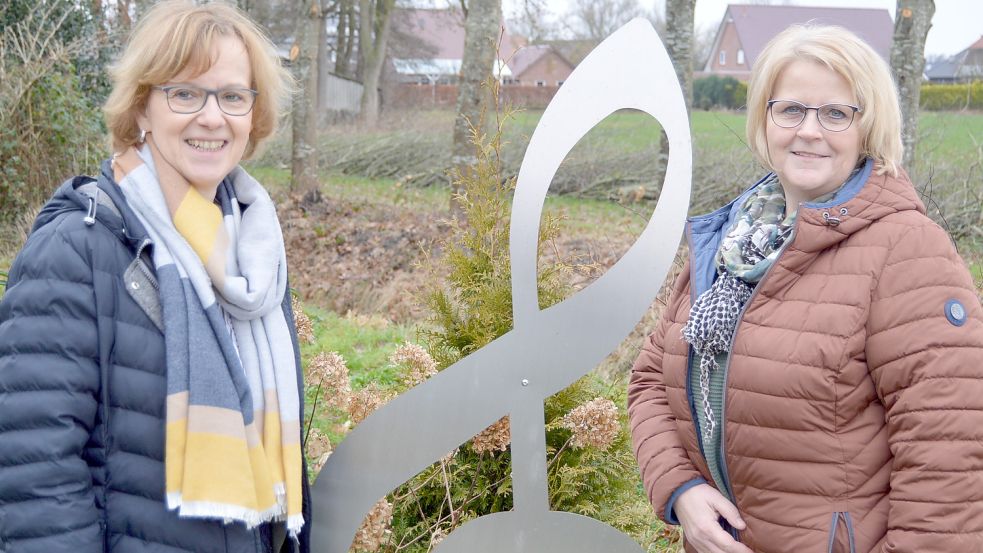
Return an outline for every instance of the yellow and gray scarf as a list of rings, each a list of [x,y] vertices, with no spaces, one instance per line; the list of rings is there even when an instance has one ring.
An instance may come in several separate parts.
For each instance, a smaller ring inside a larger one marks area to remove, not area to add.
[[[300,402],[294,352],[289,326],[281,307],[286,291],[286,261],[282,236],[273,203],[262,186],[238,166],[219,186],[215,203],[206,199],[148,144],[140,150],[130,149],[113,160],[122,177],[118,179],[121,189],[151,237],[163,313],[167,376],[165,473],[167,506],[183,517],[208,518],[243,522],[248,528],[269,521],[283,521],[294,538],[303,526]]]

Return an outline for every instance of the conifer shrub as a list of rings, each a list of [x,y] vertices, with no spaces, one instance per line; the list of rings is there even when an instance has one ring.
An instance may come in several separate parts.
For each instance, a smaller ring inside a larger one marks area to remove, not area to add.
[[[449,366],[513,329],[509,243],[509,216],[515,177],[502,169],[501,149],[505,126],[514,117],[510,107],[496,114],[489,134],[482,133],[483,121],[471,128],[476,164],[451,174],[461,192],[457,199],[465,222],[452,225],[446,240],[438,246],[444,255],[430,266],[434,284],[425,294],[424,301],[431,315],[420,335],[438,370]],[[623,385],[613,386],[590,374],[545,401],[548,480],[551,508],[596,517],[643,540],[654,524],[649,505],[639,492],[638,473],[631,450],[626,417]],[[508,418],[502,419],[400,488],[393,496],[393,534],[385,551],[426,551],[463,523],[486,514],[513,509]],[[570,295],[570,267],[561,260],[546,262],[540,259],[537,284],[540,308],[547,308]],[[546,212],[538,235],[541,248],[549,248],[559,234],[559,218]],[[497,91],[491,82],[487,86],[495,96]]]

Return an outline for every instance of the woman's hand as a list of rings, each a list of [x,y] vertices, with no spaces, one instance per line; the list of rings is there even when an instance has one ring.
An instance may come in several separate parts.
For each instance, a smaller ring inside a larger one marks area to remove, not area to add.
[[[747,526],[740,517],[737,508],[718,491],[707,484],[700,484],[684,492],[676,499],[673,510],[683,528],[685,540],[700,553],[753,553],[751,550],[736,540],[722,528],[718,520],[722,515],[735,529],[742,530]]]

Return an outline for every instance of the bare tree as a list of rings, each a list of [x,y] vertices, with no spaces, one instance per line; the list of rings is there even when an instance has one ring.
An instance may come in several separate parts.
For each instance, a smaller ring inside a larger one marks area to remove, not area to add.
[[[643,14],[643,11],[636,0],[572,0],[566,19],[566,27],[576,38],[589,39],[599,42],[633,18]]]
[[[501,0],[471,0],[465,13],[465,45],[460,76],[457,103],[457,116],[454,123],[452,160],[456,171],[464,175],[475,161],[471,130],[472,126],[478,127],[483,111],[489,108],[496,110],[497,106],[488,106],[490,95],[482,89],[482,83],[490,77],[495,63],[501,31],[502,12]],[[454,215],[463,216],[454,197],[458,191],[456,186],[452,186],[451,210]]]
[[[363,87],[359,116],[363,123],[374,126],[378,121],[379,111],[379,84],[386,53],[391,24],[391,17],[396,0],[359,0],[359,23],[358,52],[359,60],[358,71]]]
[[[920,93],[920,87],[925,65],[924,52],[925,39],[931,26],[931,22],[935,9],[934,0],[897,0],[896,16],[891,55],[891,65],[898,88],[903,120],[902,131],[902,140],[904,148],[903,165],[909,173],[913,170],[917,133]]]
[[[314,190],[318,187],[316,142],[318,67],[317,60],[319,31],[318,27],[322,22],[319,0],[304,0],[298,20],[295,35],[296,39],[290,54],[294,76],[299,87],[294,96],[292,114],[292,146],[291,189]]]
[[[356,16],[356,0],[339,0],[338,4],[336,34],[335,59],[335,65],[334,70],[336,74],[348,77],[354,77],[353,57],[355,49],[358,25],[358,20]]]
[[[537,44],[557,38],[559,34],[556,26],[555,15],[550,11],[546,0],[521,0],[508,18],[509,30],[513,35],[517,34],[527,39],[530,44]]]
[[[716,35],[719,26],[719,22],[709,25],[702,25],[694,30],[692,50],[692,57],[694,68],[698,70],[705,65],[711,53]]]

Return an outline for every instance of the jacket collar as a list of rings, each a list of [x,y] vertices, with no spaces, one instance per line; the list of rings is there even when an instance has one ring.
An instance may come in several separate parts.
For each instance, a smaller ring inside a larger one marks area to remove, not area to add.
[[[787,246],[788,250],[809,253],[815,253],[831,247],[882,218],[901,211],[916,210],[924,214],[925,209],[907,175],[900,169],[897,178],[885,173],[877,175],[878,166],[869,157],[861,170],[845,183],[831,200],[821,203],[805,203],[800,206],[793,238]],[[737,210],[757,187],[772,175],[768,174],[734,200],[711,213],[688,218],[687,236],[691,250],[691,290],[694,297],[709,288],[715,276],[713,260],[723,234],[729,226]]]
[[[116,209],[100,208],[97,201],[90,207],[90,197],[79,191],[78,188],[93,181],[90,177],[78,176],[64,182],[56,191],[40,212],[34,225],[35,229],[49,222],[62,213],[76,211],[91,212],[94,217],[98,221],[123,242],[136,250],[149,239],[149,234],[128,204],[113,177],[112,165],[109,159],[102,163],[100,173],[95,179],[100,193],[109,198]]]

